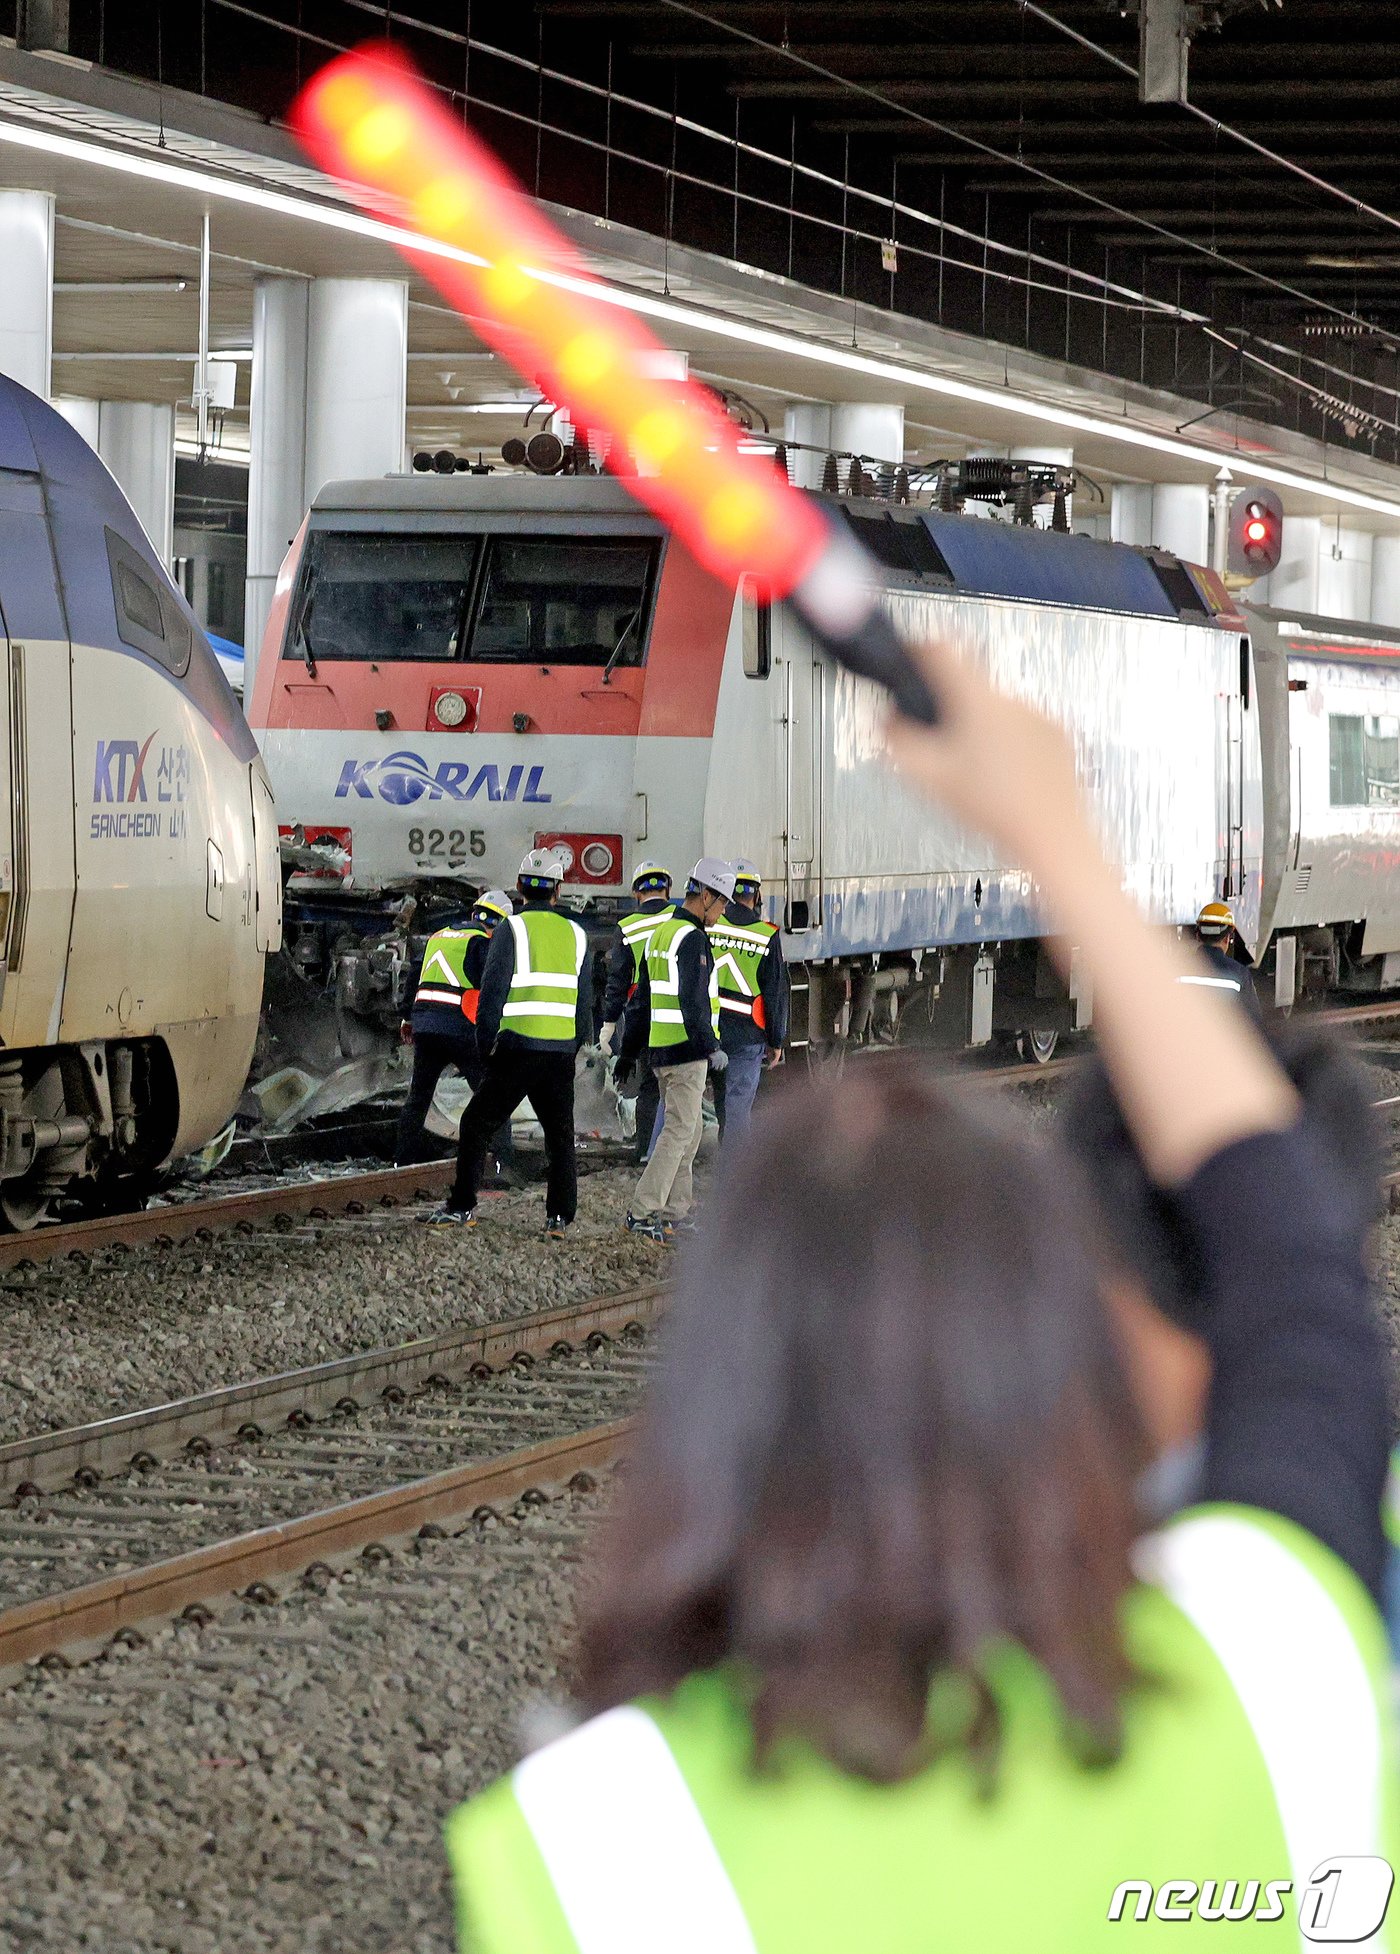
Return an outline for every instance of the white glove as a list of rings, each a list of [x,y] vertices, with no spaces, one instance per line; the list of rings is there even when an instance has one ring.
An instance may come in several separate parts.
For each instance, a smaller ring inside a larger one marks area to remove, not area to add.
[[[728,1063],[728,1057],[726,1052],[721,1048],[709,1054],[708,1061],[709,1069],[716,1074],[726,1072]]]
[[[616,1037],[618,1027],[617,1022],[603,1024],[600,1031],[598,1041],[599,1049],[606,1054],[611,1054]]]

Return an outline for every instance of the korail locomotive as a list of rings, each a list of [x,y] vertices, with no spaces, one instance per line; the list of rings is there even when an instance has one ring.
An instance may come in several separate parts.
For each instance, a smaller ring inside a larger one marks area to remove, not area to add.
[[[960,1047],[1006,1037],[1038,1059],[1092,1017],[1092,999],[1073,971],[1063,983],[1047,956],[1028,873],[905,792],[882,762],[884,703],[875,689],[838,668],[751,580],[719,584],[612,479],[455,474],[330,484],[318,497],[282,569],[249,709],[276,787],[289,877],[286,967],[304,995],[334,999],[341,1051],[358,1054],[394,1034],[425,932],[479,886],[506,884],[529,846],[564,850],[569,898],[601,942],[626,901],[631,862],[642,854],[683,870],[702,853],[754,859],[794,972],[793,1043],[816,1061],[840,1056],[853,1040],[892,1039],[917,1011],[921,1038]],[[938,633],[1071,728],[1087,793],[1128,887],[1164,925],[1188,926],[1207,899],[1226,897],[1278,1003],[1288,1007],[1306,990],[1400,984],[1400,635],[1241,607],[1214,574],[1164,553],[936,510],[842,498],[834,503],[882,569],[888,605],[908,634]]]
[[[163,1163],[202,1146],[227,1125],[243,1092],[257,1035],[267,956],[280,946],[281,886],[275,807],[254,739],[204,634],[159,562],[131,508],[96,455],[53,409],[0,375],[0,1073],[0,1216],[9,1228],[32,1226],[70,1191],[110,1204],[137,1198]]]

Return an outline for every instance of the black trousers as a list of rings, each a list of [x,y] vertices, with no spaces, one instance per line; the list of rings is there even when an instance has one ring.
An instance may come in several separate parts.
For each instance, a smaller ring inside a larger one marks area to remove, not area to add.
[[[510,1118],[523,1099],[527,1099],[543,1130],[548,1166],[546,1215],[572,1222],[578,1209],[574,1122],[575,1061],[573,1053],[535,1053],[516,1045],[497,1052],[486,1064],[484,1075],[462,1118],[459,1135],[457,1170],[449,1205],[464,1210],[476,1207],[482,1170],[493,1132]]]
[[[486,1069],[480,1058],[474,1032],[466,1037],[424,1030],[414,1033],[412,1078],[398,1127],[395,1160],[398,1165],[420,1164],[428,1155],[424,1152],[425,1122],[439,1078],[448,1065],[454,1066],[476,1092]],[[509,1121],[495,1137],[494,1149],[498,1162],[506,1164],[513,1156]]]

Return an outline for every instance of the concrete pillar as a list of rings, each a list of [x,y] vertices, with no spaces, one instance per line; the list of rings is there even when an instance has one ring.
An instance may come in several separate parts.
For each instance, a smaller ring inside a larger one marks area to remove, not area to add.
[[[1196,565],[1209,566],[1210,491],[1207,485],[1183,484],[1157,484],[1152,491],[1152,543]]]
[[[1375,624],[1400,629],[1400,534],[1376,534],[1373,540],[1372,567],[1369,618]]]
[[[248,567],[245,606],[246,687],[250,690],[279,567],[310,503],[329,480],[381,477],[404,469],[407,349],[407,283],[400,280],[333,278],[309,281],[269,277],[255,284],[251,402]]]
[[[265,278],[255,281],[250,413],[250,462],[245,613],[245,697],[250,694],[263,631],[271,606],[277,573],[303,517],[308,500],[305,489],[306,388],[309,281],[292,278]]]
[[[804,445],[789,453],[789,477],[799,488],[820,489],[826,452],[830,450],[832,439],[832,409],[827,402],[796,402],[787,405],[784,418],[784,440]],[[808,446],[817,452],[803,452]]]
[[[898,466],[904,459],[904,410],[902,404],[835,403],[831,410],[831,445],[839,451],[847,451]]]
[[[55,395],[50,403],[95,451],[98,447],[100,403],[96,400],[75,396]]]
[[[1139,547],[1150,546],[1154,522],[1153,485],[1138,483],[1120,483],[1113,485],[1111,493],[1110,530],[1111,540]]]
[[[172,563],[175,459],[175,407],[170,403],[102,401],[98,410],[98,452],[133,508],[158,556],[168,569]]]
[[[1040,445],[1010,447],[1009,458],[1014,461],[1028,461],[1063,467],[1073,467],[1073,449],[1069,447]],[[1053,517],[1053,506],[1050,501],[1035,509],[1035,522],[1038,527],[1050,528]],[[1073,526],[1073,496],[1066,497],[1067,515],[1072,529]]]
[[[1283,548],[1279,564],[1266,580],[1260,579],[1245,593],[1248,597],[1284,610],[1311,613],[1319,612],[1319,567],[1323,543],[1321,518],[1286,516],[1283,527]]]
[[[53,194],[27,190],[4,190],[0,192],[0,371],[47,401],[51,385],[54,209]]]
[[[1369,619],[1371,598],[1373,538],[1370,532],[1323,518],[1321,526],[1317,608],[1322,615],[1357,621]]]
[[[383,476],[404,468],[407,355],[407,280],[329,278],[315,281],[310,288],[307,336],[305,487],[308,504],[328,481]]]

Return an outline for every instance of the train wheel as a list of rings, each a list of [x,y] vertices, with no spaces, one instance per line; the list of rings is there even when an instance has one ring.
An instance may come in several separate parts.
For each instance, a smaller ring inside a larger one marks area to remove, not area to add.
[[[38,1186],[33,1176],[0,1182],[0,1220],[4,1232],[17,1233],[29,1232],[49,1217],[52,1196],[49,1191]]]
[[[1040,1031],[1022,1030],[1016,1034],[1016,1050],[1022,1059],[1035,1064],[1046,1064],[1054,1056],[1058,1043],[1059,1033],[1055,1030]]]

